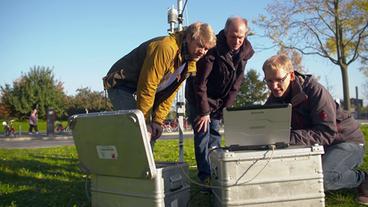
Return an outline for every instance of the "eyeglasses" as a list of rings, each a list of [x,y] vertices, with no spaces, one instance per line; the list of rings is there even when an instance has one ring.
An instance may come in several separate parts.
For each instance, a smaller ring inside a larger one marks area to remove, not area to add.
[[[284,77],[280,79],[273,80],[269,80],[265,79],[263,81],[268,85],[273,85],[274,83],[282,85],[283,84],[290,73],[286,73]]]

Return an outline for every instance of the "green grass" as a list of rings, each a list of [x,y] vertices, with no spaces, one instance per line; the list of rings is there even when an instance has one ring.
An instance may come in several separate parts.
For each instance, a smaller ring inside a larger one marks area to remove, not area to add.
[[[36,149],[16,149],[12,150],[0,149],[0,206],[89,206],[84,193],[84,183],[85,177],[80,171],[77,164],[78,160],[75,147],[57,147],[59,148]]]
[[[14,207],[33,206],[91,206],[88,196],[85,190],[85,185],[88,177],[81,172],[78,166],[78,157],[74,146],[40,149],[0,149],[0,206],[4,207],[10,206]],[[355,190],[342,190],[326,193],[326,206],[331,207],[354,207],[359,206],[355,201],[356,194]],[[178,157],[178,151],[177,140],[159,140],[156,144],[154,149],[155,161],[177,161]],[[189,177],[197,182],[194,154],[193,143],[192,139],[185,139],[184,146],[184,158],[190,167]],[[211,196],[200,194],[199,189],[196,185],[192,184],[190,206],[195,207],[207,207],[211,206]],[[366,155],[365,162],[360,168],[368,170],[368,158]],[[364,133],[366,138],[368,137],[368,127],[362,127]]]
[[[19,134],[19,132],[20,130],[23,134],[28,132],[29,126],[28,120],[18,121],[20,120],[15,120],[13,124],[13,125],[15,128],[17,134]],[[47,127],[46,125],[46,121],[44,120],[39,120],[38,123],[38,128],[40,132],[45,132]],[[4,128],[1,124],[0,130],[0,134],[3,134],[4,132]],[[67,126],[67,121],[61,121],[64,127]],[[0,124],[1,123],[5,120],[0,120]]]

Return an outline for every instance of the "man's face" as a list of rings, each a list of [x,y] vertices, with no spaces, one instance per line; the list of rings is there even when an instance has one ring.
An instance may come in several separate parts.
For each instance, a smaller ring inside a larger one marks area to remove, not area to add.
[[[188,42],[188,52],[190,56],[191,60],[196,61],[197,61],[207,53],[209,48],[199,39],[192,39],[186,42]]]
[[[226,41],[228,46],[231,51],[238,50],[242,45],[246,36],[246,29],[245,25],[241,23],[236,23],[238,24],[230,25],[225,34],[226,38]]]
[[[294,72],[288,72],[283,69],[275,70],[273,70],[269,69],[264,72],[265,76],[265,81],[272,94],[276,97],[282,97],[286,96],[286,95],[289,90],[291,81],[294,80]]]

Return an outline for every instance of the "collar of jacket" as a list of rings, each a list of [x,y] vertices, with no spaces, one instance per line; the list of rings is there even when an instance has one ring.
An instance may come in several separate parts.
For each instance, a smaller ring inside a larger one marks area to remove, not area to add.
[[[306,75],[304,75],[296,71],[294,71],[295,77],[294,81],[291,82],[291,103],[293,107],[297,106],[302,103],[308,100],[308,97],[303,90],[303,87],[302,87],[305,81]]]
[[[187,62],[188,68],[187,73],[189,73],[191,75],[196,73],[196,62],[191,60],[186,60],[186,56],[187,50],[185,45],[187,45],[185,37],[186,39],[185,31],[181,31],[170,35],[175,38],[177,44],[179,48],[178,50],[177,61],[174,67],[174,70],[181,66],[185,62]],[[171,71],[172,73],[175,71]]]

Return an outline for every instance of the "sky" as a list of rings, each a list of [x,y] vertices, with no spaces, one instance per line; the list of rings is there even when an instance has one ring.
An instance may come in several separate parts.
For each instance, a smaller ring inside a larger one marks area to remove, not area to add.
[[[69,95],[75,95],[76,89],[87,87],[95,91],[103,91],[102,78],[114,63],[141,43],[153,37],[166,35],[169,27],[167,20],[167,11],[172,5],[176,6],[177,0],[134,1],[114,0],[101,1],[97,0],[65,0],[61,1],[53,0],[0,0],[0,87],[10,83],[28,72],[33,66],[43,66],[52,68],[56,80],[63,82],[65,92]],[[272,42],[262,37],[263,31],[251,22],[260,14],[267,15],[265,8],[272,0],[236,0],[230,1],[188,0],[184,15],[184,26],[197,21],[209,23],[217,34],[222,29],[228,16],[240,15],[249,20],[249,27],[256,35],[248,37],[255,50],[255,55],[248,62],[246,69],[256,69],[263,79],[263,74],[261,68],[264,61],[269,57],[277,53],[277,49],[263,49],[270,46]],[[340,69],[328,61],[316,56],[303,56],[303,63],[308,72],[319,77],[322,84],[331,89],[332,96],[343,99],[342,84]],[[350,96],[355,98],[355,87],[359,87],[359,98],[364,98],[362,87],[366,79],[358,69],[359,64],[352,64],[349,69]]]

